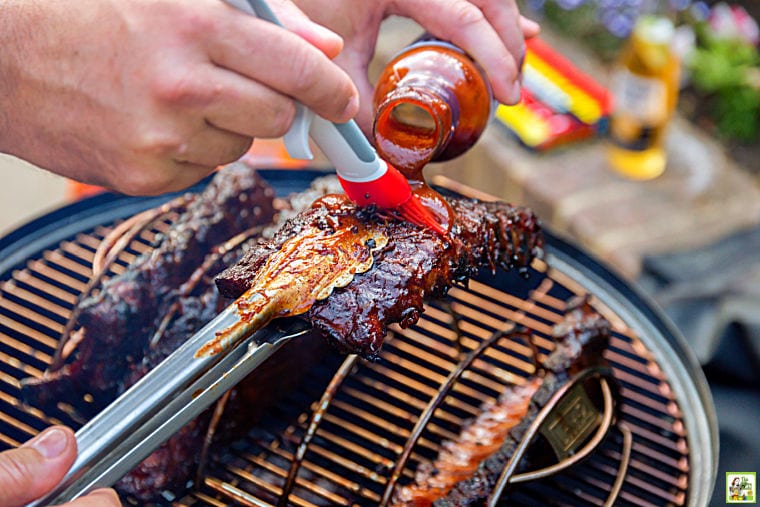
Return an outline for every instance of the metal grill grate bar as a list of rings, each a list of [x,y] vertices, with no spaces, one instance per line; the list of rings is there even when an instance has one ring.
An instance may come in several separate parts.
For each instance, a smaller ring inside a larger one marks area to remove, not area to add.
[[[36,276],[35,271],[27,270],[14,272],[14,278],[7,282],[8,285],[3,287],[1,291],[12,294],[16,293],[14,287],[19,286],[27,287],[39,294],[45,295],[72,306],[76,303],[78,294],[75,290],[67,286],[62,286],[56,283],[51,283]]]

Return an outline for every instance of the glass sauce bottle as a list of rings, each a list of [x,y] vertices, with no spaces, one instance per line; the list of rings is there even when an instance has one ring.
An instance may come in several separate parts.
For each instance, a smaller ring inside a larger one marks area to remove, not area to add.
[[[448,203],[442,196],[426,185],[421,171],[428,162],[449,160],[467,151],[481,135],[492,115],[495,106],[490,85],[482,69],[463,51],[450,43],[423,37],[393,58],[383,71],[375,88],[374,101],[376,114],[373,126],[373,137],[378,154],[407,177],[414,192],[428,209],[432,211],[441,225],[448,230],[454,222],[455,215]]]
[[[448,160],[462,154],[472,146],[482,133],[492,115],[494,102],[490,85],[482,69],[465,53],[454,45],[434,39],[423,38],[408,47],[390,61],[382,72],[375,89],[374,102],[376,114],[373,126],[374,141],[380,156],[396,167],[412,181],[422,181],[421,170],[428,162]]]
[[[608,154],[609,163],[618,172],[630,178],[643,180],[658,177],[665,169],[667,161],[664,143],[666,131],[677,102],[680,64],[671,47],[674,30],[672,21],[663,15],[647,14],[639,19],[628,42],[621,55],[618,68],[613,76],[612,90],[616,100],[616,105],[610,120],[610,144]]]

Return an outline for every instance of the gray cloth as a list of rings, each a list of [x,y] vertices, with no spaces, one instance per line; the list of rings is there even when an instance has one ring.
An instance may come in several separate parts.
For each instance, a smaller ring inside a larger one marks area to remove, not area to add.
[[[697,355],[710,385],[718,416],[721,444],[717,479],[711,505],[725,505],[725,471],[760,471],[760,441],[755,434],[760,425],[760,229],[753,229],[726,238],[704,248],[649,258],[645,260],[640,284],[673,321]]]

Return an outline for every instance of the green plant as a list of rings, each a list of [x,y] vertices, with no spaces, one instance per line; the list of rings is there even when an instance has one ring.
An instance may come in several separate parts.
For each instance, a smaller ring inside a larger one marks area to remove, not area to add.
[[[717,38],[711,35],[703,26],[697,31],[699,44],[686,63],[691,75],[693,85],[697,91],[711,97],[713,104],[712,114],[719,133],[723,136],[745,142],[750,142],[756,139],[760,130],[760,55],[755,47],[739,39]]]

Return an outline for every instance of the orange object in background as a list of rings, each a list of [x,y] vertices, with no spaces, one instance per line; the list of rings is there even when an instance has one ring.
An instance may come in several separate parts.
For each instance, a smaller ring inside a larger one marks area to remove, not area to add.
[[[83,183],[73,180],[68,180],[66,185],[65,198],[69,201],[75,201],[98,194],[106,190],[102,187]]]
[[[282,138],[272,139],[257,138],[248,153],[241,158],[242,161],[253,167],[260,168],[293,169],[303,169],[309,167],[313,161],[292,158],[288,153]]]

